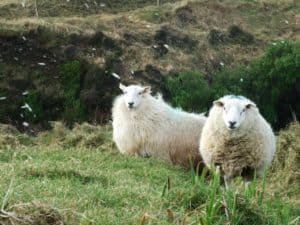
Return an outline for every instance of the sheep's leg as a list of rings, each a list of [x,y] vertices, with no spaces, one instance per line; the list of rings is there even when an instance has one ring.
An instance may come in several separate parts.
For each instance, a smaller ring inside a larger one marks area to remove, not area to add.
[[[265,172],[265,168],[263,167],[256,170],[256,176],[259,177],[263,177]]]
[[[216,168],[216,173],[217,175],[221,175],[221,169],[220,165],[217,165]]]
[[[256,174],[255,169],[254,169],[250,167],[246,167],[244,168],[243,169],[241,175],[243,179],[243,181],[245,188],[249,188],[251,184],[253,179],[254,179],[255,175]]]
[[[146,152],[142,152],[141,155],[143,158],[150,158],[152,156],[150,154]]]
[[[251,183],[251,181],[247,179],[245,181],[244,179],[244,184],[246,189],[248,189],[250,187]]]
[[[228,190],[229,190],[231,185],[232,180],[233,179],[229,176],[224,175],[225,188]]]

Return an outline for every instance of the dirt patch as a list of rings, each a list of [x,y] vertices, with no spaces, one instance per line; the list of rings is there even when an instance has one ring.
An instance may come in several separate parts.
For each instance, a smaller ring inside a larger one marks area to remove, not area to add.
[[[85,109],[90,121],[95,120],[98,122],[106,122],[110,116],[106,114],[110,109],[116,88],[111,91],[111,87],[117,87],[117,79],[111,76],[111,72],[115,72],[115,68],[121,68],[120,65],[116,65],[111,63],[116,61],[122,52],[118,42],[108,37],[99,31],[92,35],[77,34],[65,35],[60,34],[43,27],[37,27],[37,28],[21,34],[0,35],[0,88],[1,106],[0,113],[2,122],[16,125],[19,129],[34,132],[37,130],[49,127],[48,120],[57,120],[62,118],[66,101],[68,97],[66,92],[69,90],[64,90],[64,77],[69,70],[73,70],[72,73],[78,72],[80,77],[78,83],[80,92],[76,98],[83,102]],[[80,67],[76,72],[68,62],[79,61]],[[104,58],[103,62],[99,65],[91,62],[91,58]]]
[[[0,224],[3,225],[17,225],[15,224],[22,225],[64,225],[66,224],[62,215],[55,209],[49,206],[43,204],[35,203],[29,203],[27,204],[19,204],[11,207],[7,210],[0,211]]]
[[[198,42],[199,41],[195,40],[189,36],[184,34],[178,30],[170,26],[162,26],[156,33],[154,37],[154,39],[157,43],[164,44],[162,45],[166,44],[190,51],[192,50],[197,46]]]
[[[214,29],[210,30],[209,34],[208,35],[208,40],[209,44],[213,45],[213,46],[225,44],[235,44],[246,45],[250,45],[255,43],[255,39],[253,35],[249,32],[245,31],[240,27],[236,25],[231,25],[226,32],[221,30]]]
[[[231,42],[231,43],[236,44],[240,44],[244,45],[253,44],[254,42],[254,36],[248,32],[243,30],[243,29],[236,25],[235,25],[228,27],[228,36]]]

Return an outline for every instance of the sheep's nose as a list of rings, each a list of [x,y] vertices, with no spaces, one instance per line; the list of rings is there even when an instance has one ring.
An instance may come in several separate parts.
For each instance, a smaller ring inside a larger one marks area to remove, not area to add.
[[[129,107],[133,107],[134,103],[135,102],[129,102],[128,105]]]
[[[229,121],[229,127],[232,129],[235,127],[236,121]]]

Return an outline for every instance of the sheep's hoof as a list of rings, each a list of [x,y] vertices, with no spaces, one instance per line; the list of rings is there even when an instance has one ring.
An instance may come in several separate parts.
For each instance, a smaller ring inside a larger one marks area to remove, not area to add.
[[[140,154],[141,157],[146,158],[150,158],[151,156],[151,155],[147,153],[144,153]]]

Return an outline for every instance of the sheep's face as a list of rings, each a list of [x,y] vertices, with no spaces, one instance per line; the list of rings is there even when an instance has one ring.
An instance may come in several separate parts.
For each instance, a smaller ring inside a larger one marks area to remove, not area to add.
[[[133,109],[137,108],[143,98],[151,92],[151,87],[149,86],[143,87],[135,85],[125,86],[122,84],[120,84],[120,88],[123,92],[125,104],[128,108],[129,109]]]
[[[223,112],[222,114],[223,120],[227,129],[230,130],[235,130],[242,126],[242,125],[245,120],[247,112],[253,107],[255,107],[255,104],[249,101],[237,99],[231,98],[233,99],[219,100],[215,101],[214,104],[215,105],[219,107],[222,107]]]

